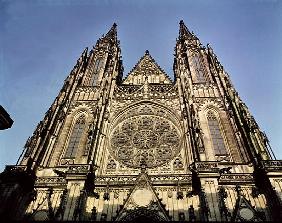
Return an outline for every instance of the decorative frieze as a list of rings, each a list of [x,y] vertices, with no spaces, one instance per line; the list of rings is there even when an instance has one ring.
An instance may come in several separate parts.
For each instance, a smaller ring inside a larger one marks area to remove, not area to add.
[[[241,173],[239,174],[222,174],[219,179],[219,183],[233,184],[244,183],[254,183],[254,179],[252,175],[253,174],[245,174]]]
[[[265,168],[268,172],[281,172],[282,170],[282,160],[265,160],[264,159],[263,164]]]
[[[89,172],[90,170],[90,165],[86,164],[82,165],[84,164],[73,164],[75,165],[71,165],[68,167],[67,174],[84,174]]]
[[[194,166],[196,171],[201,172],[218,172],[218,163],[216,162],[211,162],[208,161],[204,162],[195,162],[195,166]]]
[[[150,175],[150,179],[153,185],[163,185],[170,184],[177,185],[177,183],[181,183],[181,185],[187,185],[192,184],[192,175]],[[137,178],[137,176],[98,176],[95,180],[95,184],[98,185],[107,185],[107,183],[110,185],[130,185],[134,184]]]
[[[66,183],[66,181],[64,177],[40,177],[36,179],[35,185],[41,187],[39,186],[44,186],[51,185],[49,186],[61,185],[65,185]]]

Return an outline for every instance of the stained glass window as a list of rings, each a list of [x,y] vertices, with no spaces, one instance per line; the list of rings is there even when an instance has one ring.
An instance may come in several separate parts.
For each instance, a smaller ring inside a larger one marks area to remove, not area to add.
[[[77,119],[75,124],[71,135],[69,141],[67,150],[65,156],[67,158],[74,158],[76,154],[77,149],[82,135],[83,131],[85,127],[85,121],[84,116],[81,116],[81,117]]]

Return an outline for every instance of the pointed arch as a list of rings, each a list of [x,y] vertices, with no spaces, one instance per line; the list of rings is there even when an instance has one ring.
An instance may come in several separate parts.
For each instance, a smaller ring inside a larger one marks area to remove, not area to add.
[[[99,72],[102,66],[102,61],[103,63],[102,57],[98,57],[95,62],[94,67],[94,68],[91,80],[91,86],[96,86],[97,84],[98,79],[99,75]]]
[[[222,130],[218,118],[213,111],[209,110],[206,115],[211,138],[212,143],[215,155],[226,155],[228,154],[227,151],[223,136]]]
[[[84,115],[80,115],[76,120],[72,130],[72,132],[69,139],[67,148],[65,154],[65,158],[75,158],[76,154],[79,144],[82,134],[85,128],[86,122],[85,117]]]
[[[207,79],[204,65],[202,56],[201,55],[199,52],[195,52],[197,53],[193,53],[191,57],[191,65],[192,69],[194,72],[195,82],[199,83],[203,83],[207,82]]]

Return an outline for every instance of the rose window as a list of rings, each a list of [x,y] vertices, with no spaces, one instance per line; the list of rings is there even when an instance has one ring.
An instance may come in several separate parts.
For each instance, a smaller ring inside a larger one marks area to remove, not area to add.
[[[181,141],[179,132],[173,123],[169,120],[158,116],[148,115],[142,115],[137,117],[135,116],[122,121],[114,128],[110,137],[110,152],[114,157],[128,167],[139,168],[142,162],[146,162],[148,168],[150,168],[159,166],[171,160],[179,153]]]

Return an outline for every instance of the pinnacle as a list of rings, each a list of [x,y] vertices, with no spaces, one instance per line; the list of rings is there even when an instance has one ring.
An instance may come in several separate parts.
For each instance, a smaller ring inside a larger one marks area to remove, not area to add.
[[[145,53],[145,55],[150,55],[149,50],[146,50]]]

